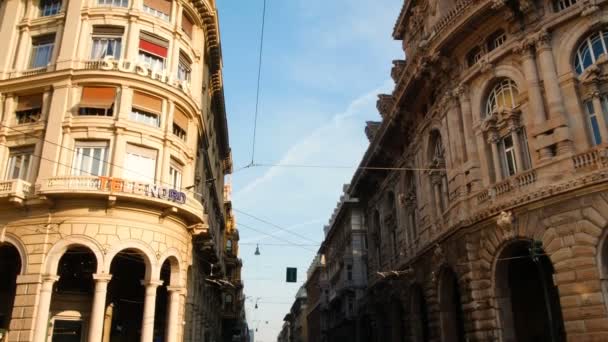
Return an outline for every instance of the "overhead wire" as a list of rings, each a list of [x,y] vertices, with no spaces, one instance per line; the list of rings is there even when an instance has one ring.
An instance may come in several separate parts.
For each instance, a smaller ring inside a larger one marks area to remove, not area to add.
[[[234,208],[233,210],[238,213],[244,215],[253,219],[271,226],[277,228],[279,231],[288,233],[292,235],[316,244],[319,245],[321,244],[317,241],[313,240],[301,234],[292,231],[287,228],[278,225],[265,219],[259,217],[250,213],[245,212],[245,211]]]
[[[306,250],[310,252],[316,253],[316,251],[312,249],[300,245],[291,241],[264,231],[258,229],[242,223],[239,223],[238,226],[241,227],[251,230],[275,239],[282,241],[295,247],[297,247]]]
[[[265,29],[266,7],[266,0],[263,0],[263,4],[261,25],[260,42],[259,46],[258,67],[255,108],[254,119],[254,123],[252,143],[251,160],[251,165],[254,164],[257,127],[259,108],[261,84],[261,73],[262,69],[264,37]]]

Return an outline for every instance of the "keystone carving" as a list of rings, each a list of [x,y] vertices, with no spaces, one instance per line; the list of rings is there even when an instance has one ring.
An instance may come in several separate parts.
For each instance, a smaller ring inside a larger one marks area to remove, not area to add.
[[[497,222],[498,227],[505,231],[510,230],[512,229],[514,220],[513,215],[511,211],[503,211],[498,215]]]

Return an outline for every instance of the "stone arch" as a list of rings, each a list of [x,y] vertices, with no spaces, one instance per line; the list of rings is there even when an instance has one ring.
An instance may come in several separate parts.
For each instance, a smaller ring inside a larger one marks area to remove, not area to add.
[[[604,300],[604,303],[606,307],[606,311],[608,312],[608,229],[604,229],[604,231],[598,245],[597,262],[599,268],[599,272],[601,285],[601,289]]]
[[[440,268],[437,286],[437,290],[440,318],[439,316],[441,336],[441,341],[446,342],[465,342],[464,314],[462,304],[462,287],[459,281],[458,276],[451,266],[445,264]]]
[[[157,261],[158,260],[152,248],[145,243],[138,240],[122,240],[119,244],[115,245],[112,249],[107,252],[103,270],[104,273],[110,273],[110,269],[113,261],[117,254],[126,250],[134,250],[141,254],[144,261],[146,270],[145,273],[145,280],[147,281],[152,280],[152,276],[160,274],[160,267]]]
[[[13,317],[18,286],[17,282],[19,275],[23,275],[23,269],[24,261],[21,256],[21,252],[16,245],[3,239],[4,241],[0,243],[0,330],[9,330],[12,320],[19,317]]]
[[[525,82],[525,78],[521,70],[511,65],[498,65],[493,71],[493,73],[487,73],[482,76],[475,87],[479,91],[471,91],[471,100],[473,112],[473,121],[478,122],[480,121],[485,110],[486,101],[489,93],[496,82],[502,79],[511,79],[517,85],[518,89],[526,89]]]
[[[179,253],[176,249],[172,248],[164,253],[161,257],[159,263],[161,268],[165,262],[169,261],[171,271],[170,274],[171,284],[165,284],[172,286],[181,286],[183,282],[182,271],[182,261],[180,257]],[[155,274],[155,279],[159,279],[160,273],[160,268],[159,269],[159,274]]]
[[[0,244],[7,243],[13,246],[17,251],[21,260],[20,274],[27,274],[28,265],[28,255],[25,245],[19,237],[10,233],[6,232],[3,236],[0,236]]]
[[[571,72],[575,75],[574,70],[573,59],[579,44],[585,38],[593,31],[602,27],[603,26],[608,24],[608,18],[598,16],[578,21],[576,25],[565,33],[564,37],[560,38],[557,49],[555,51],[561,52],[557,55],[556,62],[556,66],[558,75],[563,75]]]
[[[95,240],[87,236],[78,236],[72,235],[60,240],[52,246],[47,255],[46,262],[44,268],[45,273],[51,275],[57,275],[59,262],[62,257],[69,248],[80,246],[84,247],[90,250],[95,256],[97,264],[97,273],[103,273],[104,258],[100,244]]]

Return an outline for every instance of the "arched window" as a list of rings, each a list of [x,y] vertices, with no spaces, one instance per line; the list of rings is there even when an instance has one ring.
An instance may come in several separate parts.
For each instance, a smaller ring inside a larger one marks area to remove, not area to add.
[[[577,3],[577,0],[554,0],[553,3],[554,11],[557,12],[558,12],[567,8],[568,8]]]
[[[499,47],[504,44],[507,38],[505,31],[501,29],[495,32],[487,38],[487,48],[488,52],[493,50]]]
[[[469,67],[473,66],[474,65],[480,60],[483,55],[483,50],[479,47],[474,47],[467,55],[467,63]]]
[[[518,94],[518,90],[517,86],[513,80],[509,79],[503,79],[494,86],[488,95],[486,103],[486,108],[485,113],[486,117],[490,116],[499,109],[504,108],[510,109],[515,108],[518,104],[516,98]]]
[[[607,53],[608,49],[608,31],[604,30],[600,30],[587,37],[578,47],[575,57],[574,65],[577,73],[580,74],[590,66],[595,63],[600,56]]]
[[[429,174],[431,186],[433,190],[434,201],[437,219],[441,218],[444,211],[447,209],[449,200],[448,195],[448,183],[446,171],[446,167],[445,150],[440,132],[437,130],[433,130],[430,135],[429,156],[430,162],[433,169]]]

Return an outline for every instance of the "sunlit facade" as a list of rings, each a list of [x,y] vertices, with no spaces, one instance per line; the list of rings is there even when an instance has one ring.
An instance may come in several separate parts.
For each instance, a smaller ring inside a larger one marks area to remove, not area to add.
[[[223,95],[221,56],[217,12],[214,0],[183,1],[179,0],[5,0],[0,3],[0,41],[4,50],[0,57],[0,331],[5,341],[105,341],[220,341],[222,313],[216,309],[222,302],[224,289],[233,285],[225,283],[224,234],[229,216],[224,198],[224,177],[232,168]]]

